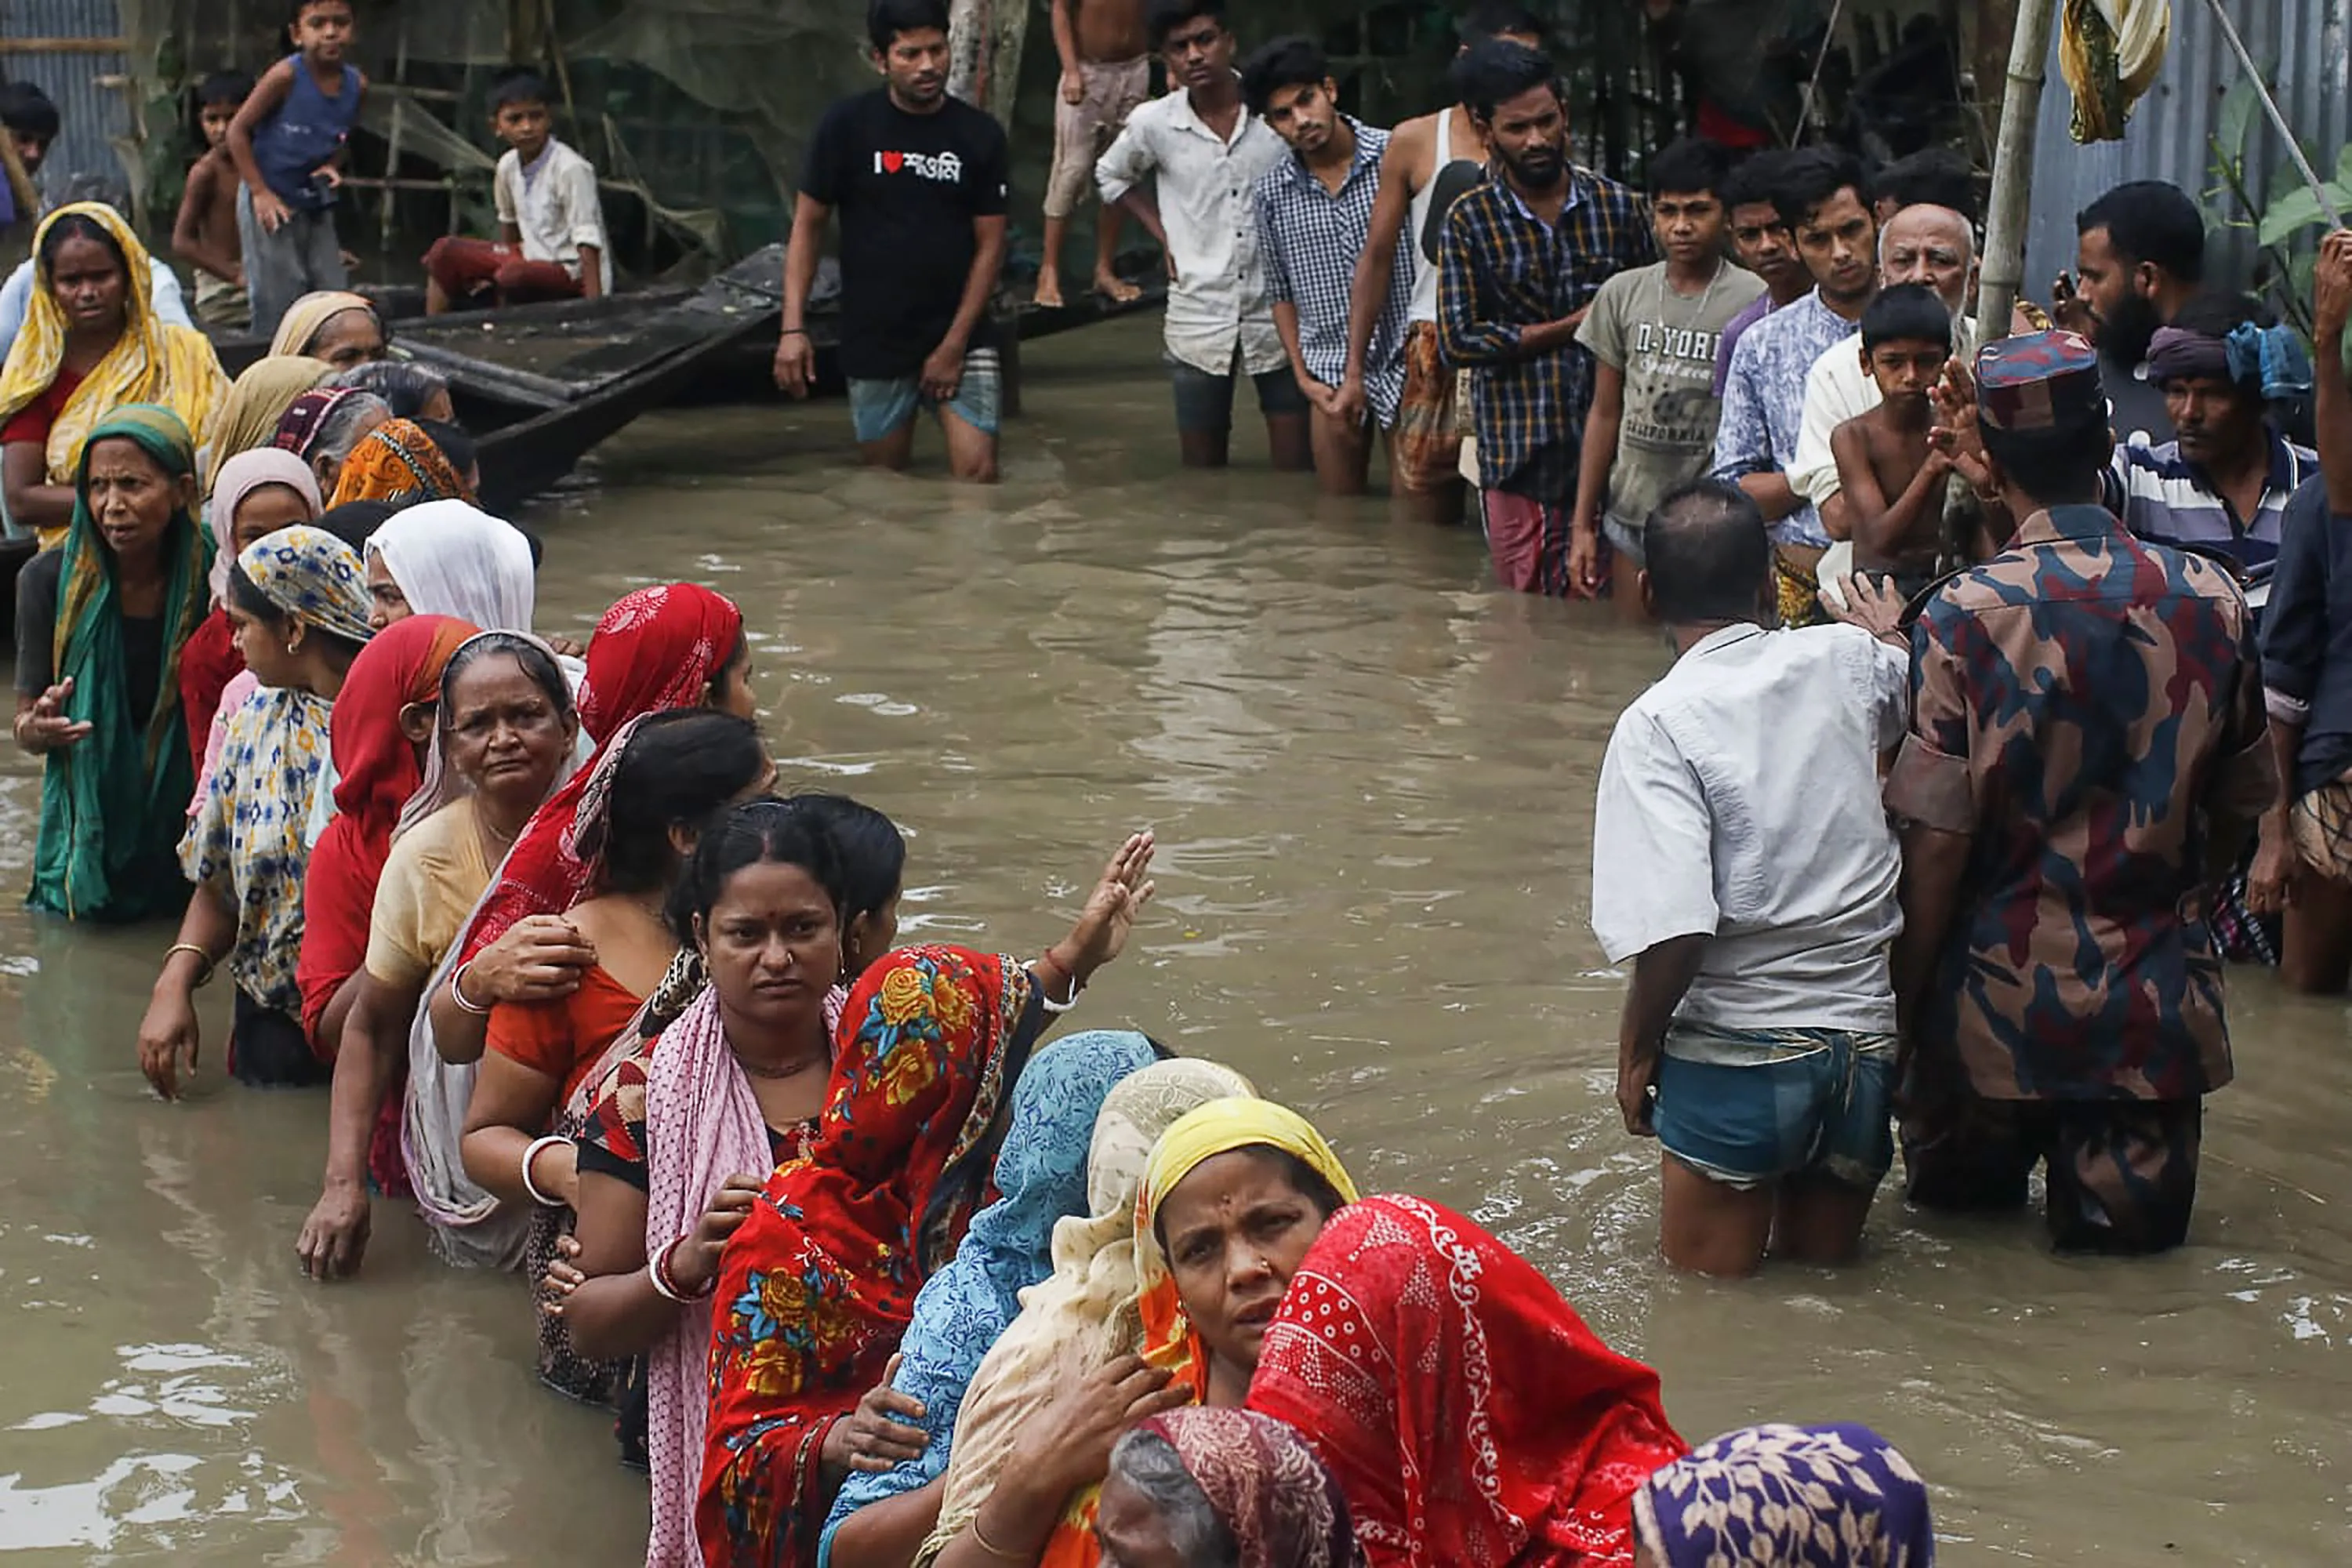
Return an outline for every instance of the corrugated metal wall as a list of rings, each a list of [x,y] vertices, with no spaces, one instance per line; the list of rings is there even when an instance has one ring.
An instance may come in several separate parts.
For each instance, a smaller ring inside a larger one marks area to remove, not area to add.
[[[116,0],[0,0],[0,73],[38,85],[58,104],[62,122],[59,139],[48,153],[40,182],[45,193],[61,194],[75,175],[97,175],[110,186],[128,190],[128,181],[110,139],[127,134],[131,121],[123,89],[113,84],[125,75],[125,59],[118,48],[58,48],[58,43],[120,44],[121,29]],[[20,53],[5,46],[23,42],[36,46],[33,52]]]
[[[2074,264],[2076,214],[2101,193],[2127,179],[2166,179],[2200,198],[2212,184],[2210,139],[2223,96],[2241,71],[2204,0],[2172,0],[2172,37],[2159,81],[2137,107],[2123,142],[2077,145],[2067,132],[2073,102],[2059,71],[2053,38],[2038,127],[2025,279],[2028,295],[2045,300],[2051,279]],[[2352,135],[2352,0],[2225,0],[2229,13],[2257,64],[2276,63],[2268,79],[2283,110],[2305,144],[2315,150],[2323,177],[2330,174],[2338,151]],[[2251,278],[2254,249],[2250,234],[2234,231],[2217,239],[2208,260],[2216,276],[2243,281]],[[2284,158],[2277,137],[2258,116],[2248,159],[2252,187],[2259,195]]]

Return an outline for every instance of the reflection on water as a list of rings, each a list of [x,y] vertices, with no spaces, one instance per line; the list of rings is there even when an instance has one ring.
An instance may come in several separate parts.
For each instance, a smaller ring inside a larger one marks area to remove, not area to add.
[[[1694,1438],[1758,1418],[1860,1418],[1888,1433],[1928,1472],[1954,1561],[2303,1563],[2345,1561],[2352,1534],[2344,1465],[2352,1236],[2338,1107],[2352,1090],[2346,1009],[2287,999],[2257,977],[2232,993],[2243,1081],[2213,1101],[2195,1246],[2153,1263],[2056,1261],[2031,1225],[1923,1220],[1883,1198],[1864,1266],[1726,1288],[1671,1279],[1654,1262],[1654,1152],[1622,1136],[1611,1096],[1619,985],[1585,929],[1592,782],[1614,713],[1662,665],[1661,648],[1597,613],[1490,595],[1475,540],[1388,520],[1378,503],[1335,507],[1253,465],[1220,476],[1175,474],[1150,321],[1059,340],[1039,354],[995,494],[847,469],[841,405],[656,417],[605,455],[601,480],[548,517],[547,629],[578,635],[627,586],[680,574],[708,579],[741,601],[787,784],[854,790],[901,819],[910,835],[908,931],[1034,951],[1056,935],[1106,852],[1134,826],[1160,830],[1161,899],[1128,959],[1088,993],[1083,1021],[1130,1020],[1190,1050],[1221,1056],[1320,1121],[1368,1189],[1411,1188],[1475,1212],[1550,1272],[1605,1335],[1660,1365],[1676,1422]],[[634,1563],[643,1484],[614,1467],[606,1422],[534,1386],[528,1304],[517,1281],[457,1275],[429,1261],[414,1217],[382,1205],[362,1283],[321,1289],[298,1278],[291,1247],[323,1163],[323,1096],[226,1089],[215,1072],[178,1108],[146,1097],[131,1043],[164,931],[70,932],[11,908],[0,921],[0,1100],[16,1114],[0,1160],[0,1298],[11,1318],[0,1391],[0,1546],[53,1562]],[[0,772],[0,878],[20,888],[28,870],[37,779],[13,754]],[[205,995],[215,1069],[226,1014],[219,988]]]

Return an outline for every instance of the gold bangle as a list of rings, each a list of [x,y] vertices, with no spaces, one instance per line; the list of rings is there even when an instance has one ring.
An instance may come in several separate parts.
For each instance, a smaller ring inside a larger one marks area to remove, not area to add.
[[[975,1542],[984,1553],[1000,1561],[1011,1563],[1028,1563],[1034,1561],[1034,1553],[1024,1554],[1009,1552],[991,1542],[982,1529],[980,1510],[975,1510],[969,1523],[970,1531]]]
[[[213,979],[217,963],[211,954],[199,944],[181,942],[173,943],[166,951],[165,961],[167,964],[173,957],[183,952],[191,952],[199,957],[203,968],[195,983],[196,989],[204,987]]]

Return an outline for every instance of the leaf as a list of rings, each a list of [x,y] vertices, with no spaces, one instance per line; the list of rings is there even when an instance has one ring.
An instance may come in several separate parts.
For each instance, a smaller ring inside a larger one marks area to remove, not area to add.
[[[2254,78],[2241,74],[2227,89],[2219,110],[2212,138],[2222,157],[2241,160],[2245,154],[2248,133],[2259,107]]]
[[[2276,245],[2305,227],[2326,221],[2326,214],[2320,200],[2320,192],[2305,186],[2289,192],[2273,203],[2263,212],[2259,231],[2259,240],[2263,246]],[[2352,188],[2340,182],[2332,182],[2319,188],[2340,215],[2352,210]]]
[[[2352,189],[2352,141],[2347,141],[2344,147],[2340,149],[2335,170],[2335,183],[2348,189]]]

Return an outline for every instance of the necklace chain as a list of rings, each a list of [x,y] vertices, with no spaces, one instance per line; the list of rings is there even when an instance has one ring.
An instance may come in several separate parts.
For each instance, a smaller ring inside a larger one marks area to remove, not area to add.
[[[1667,272],[1665,264],[1662,263],[1655,278],[1655,311],[1662,329],[1673,326],[1677,330],[1689,330],[1704,317],[1723,275],[1730,263],[1719,257],[1717,268],[1697,302],[1683,321],[1677,324],[1669,324],[1665,315],[1665,298],[1667,290]]]

